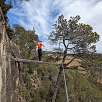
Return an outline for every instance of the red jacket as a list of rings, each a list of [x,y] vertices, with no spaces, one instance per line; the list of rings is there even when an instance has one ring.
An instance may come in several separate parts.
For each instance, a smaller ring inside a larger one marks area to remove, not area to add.
[[[43,48],[43,44],[40,42],[38,42],[37,47],[38,49],[42,49]]]

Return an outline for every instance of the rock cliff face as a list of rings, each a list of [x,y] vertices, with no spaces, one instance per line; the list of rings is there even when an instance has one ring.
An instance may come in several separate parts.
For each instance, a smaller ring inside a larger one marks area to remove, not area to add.
[[[3,7],[2,9],[0,4],[0,102],[26,102],[23,96],[20,95],[22,94],[19,94],[22,89],[24,85],[24,79],[23,79],[25,75],[24,70],[25,72],[24,68],[28,68],[27,65],[28,64],[23,64],[22,62],[18,62],[13,58],[22,58],[19,48],[16,46],[17,45],[8,38],[10,38],[9,34],[7,34],[8,29],[7,31],[6,27],[7,29],[7,24],[5,22],[5,17],[3,13],[8,10],[8,9],[3,11]],[[35,76],[32,75],[31,79],[32,85],[35,89],[40,86],[37,84],[40,83],[40,82],[37,76],[34,74]],[[38,55],[34,52],[37,52],[33,48],[31,52],[33,59],[36,59],[36,55]],[[35,43],[34,41],[35,44],[38,39],[38,36],[36,35],[35,34],[34,39],[36,39]]]
[[[6,33],[5,25],[2,23],[4,23],[2,19],[0,21],[0,102],[17,102],[17,98],[18,100],[17,95],[18,97],[17,92],[17,88],[19,81],[19,69],[17,63],[11,59],[11,56],[16,57],[14,56],[21,57],[19,51],[19,50],[14,43],[11,42],[8,37]],[[14,50],[11,50],[12,49]]]

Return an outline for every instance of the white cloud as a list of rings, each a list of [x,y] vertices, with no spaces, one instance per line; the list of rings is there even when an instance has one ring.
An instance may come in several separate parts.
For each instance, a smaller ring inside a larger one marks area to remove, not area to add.
[[[27,29],[32,29],[33,27],[34,26],[37,32],[43,35],[43,34],[48,34],[51,30],[52,23],[54,23],[56,19],[61,13],[65,15],[66,18],[69,18],[71,16],[80,15],[81,17],[81,22],[87,23],[92,25],[94,29],[94,31],[96,31],[102,36],[102,12],[102,0],[31,0],[28,2],[23,2],[19,7],[22,9],[17,8],[11,9],[10,13],[13,13],[15,17],[16,16],[18,15],[19,19],[17,20],[18,22],[19,23]],[[99,52],[102,52],[102,47],[100,50],[100,44],[102,44],[102,37],[100,39],[101,41],[97,43],[97,48]],[[55,10],[56,14],[54,12]],[[56,12],[57,11],[59,12]],[[44,35],[45,36],[47,35]]]

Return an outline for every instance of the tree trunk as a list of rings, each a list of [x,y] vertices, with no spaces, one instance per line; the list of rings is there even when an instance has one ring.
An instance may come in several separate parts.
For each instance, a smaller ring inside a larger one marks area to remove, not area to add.
[[[67,52],[67,50],[65,50],[64,53],[62,63],[59,68],[59,71],[58,76],[56,82],[51,85],[53,86],[50,86],[49,92],[47,97],[46,102],[55,102],[56,101],[56,97],[58,92],[58,90],[60,87],[61,82],[63,77],[63,64],[64,64]]]
[[[61,65],[60,67],[57,79],[56,83],[53,83],[51,87],[50,88],[46,102],[55,102],[58,90],[62,81],[62,79],[63,69]]]
[[[61,84],[63,77],[63,71],[65,59],[67,56],[67,50],[64,51],[63,61],[62,59],[62,64],[60,66],[58,75],[57,80],[54,85],[53,83],[50,87],[49,92],[47,97],[46,102],[55,102],[56,101],[56,97]],[[68,65],[77,57],[73,57],[67,64]]]

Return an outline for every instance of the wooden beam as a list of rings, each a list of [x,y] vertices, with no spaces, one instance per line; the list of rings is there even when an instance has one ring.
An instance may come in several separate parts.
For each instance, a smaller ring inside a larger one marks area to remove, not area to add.
[[[59,65],[56,63],[46,62],[42,61],[32,60],[27,59],[23,59],[11,57],[11,59],[17,62],[29,63],[33,63],[46,64],[52,64]]]

